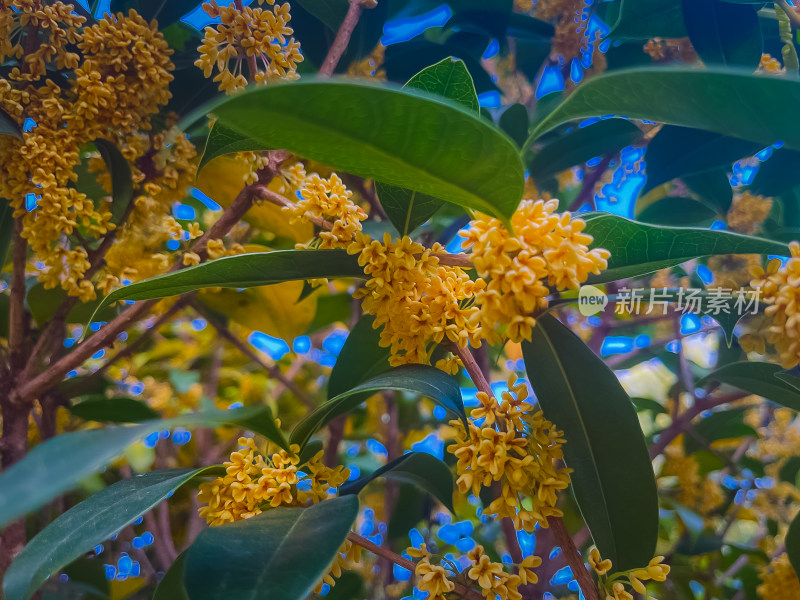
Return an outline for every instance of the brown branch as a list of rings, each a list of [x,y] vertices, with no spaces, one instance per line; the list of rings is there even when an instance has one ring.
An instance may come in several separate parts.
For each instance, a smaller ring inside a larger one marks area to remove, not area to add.
[[[376,3],[372,2],[367,6],[366,0],[350,0],[350,4],[347,12],[340,26],[334,41],[329,50],[317,75],[326,77],[331,76],[335,70],[351,39],[352,34],[358,23],[362,10],[366,7],[372,8]]]
[[[451,342],[443,345],[460,358],[467,372],[478,390],[485,393],[490,396],[494,396],[490,385],[483,372],[470,351],[468,347],[462,347],[459,345]]]
[[[549,526],[553,531],[557,543],[564,554],[568,564],[570,565],[573,575],[577,581],[584,595],[587,600],[599,600],[599,595],[595,584],[589,572],[585,567],[584,562],[570,536],[563,521],[560,517],[550,517],[548,520]]]
[[[317,409],[317,404],[308,395],[291,381],[284,376],[277,365],[269,365],[252,349],[235,335],[222,323],[207,310],[203,305],[196,301],[189,302],[193,309],[197,311],[208,323],[212,325],[221,336],[230,343],[250,360],[255,363],[269,374],[269,376],[277,380],[282,384],[304,404],[311,410]]]
[[[400,566],[408,570],[413,574],[416,566],[413,561],[403,558],[384,546],[380,546],[355,533],[351,532],[346,536],[348,540],[367,550]],[[463,598],[469,600],[484,600],[483,596],[474,589],[463,585],[457,582],[453,582],[455,587],[455,592]]]
[[[26,318],[24,302],[26,293],[25,280],[25,270],[27,258],[27,241],[22,235],[23,225],[22,218],[14,218],[13,243],[13,266],[9,315],[9,363],[12,379],[16,378],[24,367],[26,352]]]
[[[595,187],[600,180],[607,169],[614,155],[615,154],[606,154],[601,161],[592,171],[588,173],[584,169],[584,176],[581,189],[578,195],[568,209],[572,211],[578,210],[584,203],[589,202],[594,206]]]

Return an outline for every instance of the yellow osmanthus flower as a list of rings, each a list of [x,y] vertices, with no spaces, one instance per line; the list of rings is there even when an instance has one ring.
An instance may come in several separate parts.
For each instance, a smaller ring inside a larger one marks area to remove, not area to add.
[[[368,56],[359,61],[354,62],[348,67],[347,76],[352,78],[373,79],[380,81],[386,81],[386,72],[382,67],[385,55],[385,46],[379,42]]]
[[[221,19],[219,24],[206,27],[202,44],[198,49],[200,56],[194,64],[204,71],[205,77],[210,77],[215,70],[219,72],[212,80],[219,83],[219,89],[230,93],[246,87],[248,81],[243,72],[243,64],[249,60],[255,62],[256,72],[250,75],[255,83],[265,83],[279,79],[297,79],[296,65],[303,60],[299,44],[292,36],[293,30],[288,24],[291,18],[289,3],[277,5],[270,9],[244,7],[240,10],[233,6],[220,6],[213,0],[202,5],[208,16]],[[268,4],[273,5],[275,0],[267,0]],[[259,0],[259,4],[263,4],[264,0]]]
[[[599,575],[606,575],[612,566],[612,562],[608,559],[603,560],[597,548],[593,548],[590,552],[588,559],[589,564],[594,571]]]
[[[425,544],[422,544],[421,549],[409,548],[405,551],[413,558],[419,558],[415,566],[416,586],[422,591],[428,592],[428,600],[446,600],[445,594],[453,591],[455,588],[454,583],[448,578],[453,574],[449,570],[440,564],[435,564],[431,563],[431,555],[428,551]]]
[[[744,192],[735,196],[727,215],[728,226],[734,231],[739,233],[752,234],[756,233],[760,228],[762,224],[769,214],[772,207],[772,198],[752,194],[749,192]]]
[[[765,600],[792,600],[800,597],[800,581],[785,552],[767,564],[759,568],[759,574],[762,582],[757,589],[759,596]]]
[[[480,391],[477,396],[482,405],[472,411],[468,433],[460,421],[455,420],[450,423],[456,430],[458,438],[447,450],[457,457],[458,488],[461,493],[479,494],[482,487],[490,486],[494,482],[501,482],[501,496],[493,501],[484,511],[487,516],[508,517],[513,520],[516,528],[533,531],[537,523],[544,528],[548,526],[548,517],[563,514],[556,506],[558,492],[569,485],[569,469],[557,467],[555,461],[562,459],[563,434],[550,422],[546,420],[540,410],[533,412],[533,407],[526,402],[528,391],[524,383],[516,383],[516,376],[512,375],[508,382],[509,391],[503,393],[501,402]],[[479,426],[474,421],[484,419]]]
[[[482,334],[492,345],[502,341],[500,328],[507,326],[506,335],[512,341],[529,340],[535,323],[535,315],[546,309],[550,285],[559,290],[576,289],[592,274],[598,274],[606,268],[609,251],[600,248],[588,249],[593,237],[583,232],[586,223],[568,213],[557,214],[558,201],[526,201],[522,202],[510,220],[515,234],[508,231],[498,219],[481,214],[472,222],[469,230],[463,234],[466,239],[462,246],[472,249],[471,260],[480,276],[488,282],[485,288],[476,292],[476,300],[480,308],[478,318],[483,326]]]
[[[758,72],[762,72],[772,74],[782,74],[786,72],[781,62],[767,53],[763,53],[761,57],[758,69]]]
[[[588,562],[598,576],[600,589],[604,591],[606,600],[633,600],[633,596],[625,587],[624,579],[628,579],[626,583],[638,593],[643,595],[646,600],[650,599],[644,581],[665,582],[670,570],[670,566],[663,564],[664,556],[657,556],[650,560],[646,567],[615,573],[609,577],[608,573],[613,566],[610,559],[602,559],[598,550],[594,547],[590,552]]]
[[[696,509],[702,514],[706,514],[718,507],[725,501],[725,496],[718,484],[708,478],[700,475],[700,465],[694,457],[685,455],[682,437],[678,439],[667,447],[664,454],[666,459],[662,467],[661,476],[677,476],[677,497],[678,502],[690,508]]]
[[[238,442],[241,448],[230,455],[229,461],[225,463],[226,475],[200,485],[198,499],[202,505],[198,513],[211,525],[219,525],[255,516],[268,507],[289,506],[299,506],[311,502],[315,503],[327,497],[329,489],[338,487],[347,480],[350,471],[340,466],[334,469],[326,467],[322,462],[322,450],[302,468],[309,473],[301,475],[298,468],[300,458],[296,455],[300,449],[296,444],[290,447],[294,455],[282,450],[266,457],[258,452],[252,438],[239,438]],[[305,484],[298,489],[301,482]]]
[[[773,259],[768,264],[766,270],[759,266],[750,271],[754,278],[751,282],[751,287],[760,291],[760,301],[766,303],[765,314],[772,321],[767,329],[766,338],[769,343],[773,344],[779,355],[780,361],[784,368],[791,368],[800,362],[800,243],[792,241],[789,245],[791,256],[782,267],[780,259]]]

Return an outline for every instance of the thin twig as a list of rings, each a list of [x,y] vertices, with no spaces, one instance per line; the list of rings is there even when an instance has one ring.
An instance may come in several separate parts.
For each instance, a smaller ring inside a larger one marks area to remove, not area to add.
[[[26,292],[25,283],[25,270],[27,258],[27,241],[22,235],[23,225],[22,218],[15,218],[14,222],[13,241],[13,266],[9,315],[9,363],[12,379],[17,377],[24,366],[26,353],[25,349],[26,343],[26,321],[24,301]]]
[[[328,52],[318,73],[321,76],[327,77],[332,75],[336,68],[350,41],[352,34],[358,23],[359,18],[365,6],[364,0],[351,0],[346,15],[340,26],[336,36]]]
[[[549,527],[553,530],[556,542],[561,549],[584,595],[587,600],[599,600],[597,588],[578,551],[569,534],[563,521],[560,517],[549,517],[548,520]]]

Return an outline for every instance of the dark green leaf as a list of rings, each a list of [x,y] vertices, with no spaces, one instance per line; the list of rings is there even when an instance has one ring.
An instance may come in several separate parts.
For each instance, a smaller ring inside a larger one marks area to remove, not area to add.
[[[611,28],[610,38],[617,40],[648,40],[655,37],[668,38],[681,38],[687,35],[683,22],[680,0],[616,0],[604,7],[604,18]]]
[[[668,411],[658,401],[648,398],[634,397],[630,399],[638,412],[642,412],[651,411],[654,415],[661,414],[667,414]]]
[[[189,597],[195,600],[302,600],[326,572],[337,553],[357,515],[359,504],[356,496],[346,496],[323,501],[308,508],[277,508],[245,520],[205,529],[187,551],[184,581]]]
[[[119,300],[141,300],[166,297],[189,292],[208,287],[248,288],[290,281],[329,277],[363,277],[363,271],[358,265],[356,257],[348,255],[344,250],[282,250],[269,252],[241,254],[222,258],[170,273],[139,281],[118,289],[106,296],[97,309]]]
[[[325,596],[326,600],[360,600],[365,597],[364,584],[363,578],[358,574],[352,571],[345,571],[340,578],[336,579],[336,584]]]
[[[791,369],[780,371],[775,374],[776,377],[782,381],[800,391],[800,366],[796,366]]]
[[[749,393],[758,395],[794,410],[800,410],[800,391],[780,378],[781,368],[778,364],[749,361],[741,361],[728,364],[716,370],[703,379],[700,383],[715,381],[737,387]]]
[[[0,135],[12,136],[20,140],[23,140],[23,131],[19,124],[4,110],[0,109]]]
[[[323,443],[318,440],[312,440],[304,446],[298,456],[300,461],[297,466],[302,466],[307,463],[323,449]]]
[[[133,186],[132,175],[130,166],[117,147],[112,143],[103,139],[96,139],[94,143],[102,158],[105,163],[111,177],[112,187],[111,222],[118,226],[123,219],[133,198]]]
[[[796,167],[800,162],[800,152],[786,149],[774,150],[773,155],[767,160],[760,164],[759,169],[749,187],[752,193],[770,196],[775,196],[783,194],[789,191],[800,183],[800,174]]]
[[[714,219],[716,213],[705,205],[691,198],[683,197],[664,197],[649,205],[637,215],[637,219],[642,222],[666,225],[693,225],[708,222]]]
[[[751,6],[714,0],[682,0],[682,6],[685,26],[692,45],[705,64],[738,67],[743,67],[753,71],[758,67],[762,53],[763,40],[756,9]]]
[[[507,133],[515,142],[520,147],[524,144],[528,136],[529,118],[527,109],[523,104],[515,103],[506,109],[501,115],[498,123],[501,129]]]
[[[733,162],[746,156],[752,155],[762,149],[762,144],[730,137],[700,129],[694,129],[669,125],[665,125],[648,144],[645,157],[647,168],[647,181],[642,194],[675,178],[699,173],[720,167],[730,168]]]
[[[211,411],[183,415],[170,419],[150,421],[134,426],[116,426],[103,429],[85,430],[58,435],[36,446],[22,459],[0,474],[0,527],[14,519],[38,508],[51,499],[74,487],[79,481],[100,470],[122,453],[127,446],[143,439],[151,433],[177,427],[217,427],[223,425],[237,425],[248,428],[287,448],[288,446],[282,436],[273,438],[274,433],[269,427],[275,428],[271,413],[264,407],[253,406],[239,409]]]
[[[317,309],[312,322],[308,328],[308,333],[313,333],[327,326],[337,322],[347,322],[352,314],[352,296],[348,293],[340,293],[338,294],[328,294],[318,297],[317,302]]]
[[[74,415],[85,420],[116,423],[134,423],[159,418],[159,414],[143,402],[128,397],[114,398],[97,397],[84,400],[71,406],[69,411]]]
[[[646,564],[654,554],[658,530],[658,497],[651,463],[635,409],[614,373],[574,334],[551,315],[539,317],[530,342],[524,342],[522,348],[529,380],[546,417],[564,432],[567,442],[564,446],[565,463],[572,469],[571,479],[577,502],[601,555],[611,559],[616,570],[622,571]]]
[[[380,346],[380,338],[381,328],[373,328],[375,317],[370,315],[363,315],[349,333],[333,367],[328,381],[327,392],[327,398],[331,399],[349,390],[354,386],[390,369],[389,360],[391,353],[389,348]]]
[[[763,76],[718,68],[699,69],[684,67],[650,67],[612,71],[591,78],[576,88],[563,103],[537,125],[528,143],[561,124],[572,120],[609,114],[624,114],[630,118],[650,120],[711,131],[768,145],[780,140],[784,141],[787,148],[800,149],[800,120],[785,118],[785,107],[800,103],[800,81],[793,78]]]
[[[511,216],[520,199],[524,185],[524,170],[514,144],[484,119],[463,107],[419,91],[340,81],[304,81],[263,87],[232,96],[209,108],[226,128],[252,140],[255,148],[267,146],[283,148],[353,174],[428,194],[439,199],[504,217]],[[206,158],[217,155],[216,149],[206,147]]]
[[[641,138],[641,131],[631,122],[621,119],[608,119],[583,127],[579,127],[543,146],[529,163],[530,175],[537,180],[545,179],[576,165],[584,163],[592,158],[616,151],[634,143]]]
[[[249,151],[258,152],[273,149],[272,147],[266,144],[258,144],[258,142],[242,135],[236,131],[226,127],[218,122],[215,122],[212,126],[207,137],[204,151],[198,167],[198,173],[208,162],[221,155],[243,151]]]
[[[153,594],[152,600],[190,600],[183,583],[186,555],[186,551],[183,551],[175,560],[166,572],[156,588]]]
[[[0,270],[4,266],[8,255],[8,250],[12,244],[14,223],[13,214],[13,209],[7,200],[0,198]]]
[[[740,409],[716,411],[696,422],[684,437],[685,453],[690,454],[719,440],[752,436],[757,438],[757,432],[750,426],[744,423],[744,411]]]
[[[169,470],[149,472],[120,481],[100,491],[63,513],[36,535],[15,559],[6,574],[3,583],[4,597],[8,600],[27,600],[52,575],[93,547],[111,537],[143,514],[149,511],[179,487],[207,469],[186,470],[182,468]]]
[[[786,550],[789,560],[793,567],[796,573],[800,578],[800,513],[793,520],[788,529],[785,539]]]
[[[726,214],[731,205],[733,197],[733,191],[727,173],[722,169],[714,169],[701,173],[684,176],[683,180],[692,192],[696,194],[703,203],[720,214]]]
[[[607,269],[598,276],[590,276],[589,283],[604,282],[641,275],[678,264],[697,257],[736,253],[789,255],[788,247],[784,244],[760,238],[742,235],[726,231],[683,227],[667,227],[640,223],[607,213],[593,213],[586,216],[586,232],[594,237],[593,246],[608,249],[611,253]]]
[[[335,417],[348,412],[358,406],[368,396],[364,394],[388,390],[402,391],[421,395],[429,398],[446,409],[466,423],[466,418],[459,386],[454,378],[433,367],[422,365],[406,365],[393,368],[341,393],[327,401],[297,424],[291,434],[291,443],[298,443],[302,448],[314,433]]]
[[[453,477],[449,468],[444,462],[429,454],[422,452],[410,452],[397,458],[369,474],[340,486],[339,495],[358,494],[368,484],[376,478],[381,477],[393,479],[416,485],[436,497],[451,513],[455,513],[452,503],[453,489]]]
[[[431,218],[441,207],[443,202],[431,196],[402,188],[377,182],[375,187],[380,202],[391,222],[397,228],[401,235],[408,235]]]

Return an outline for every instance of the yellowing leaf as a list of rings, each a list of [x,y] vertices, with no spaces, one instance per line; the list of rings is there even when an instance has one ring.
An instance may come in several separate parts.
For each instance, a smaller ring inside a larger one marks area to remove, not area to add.
[[[244,178],[250,167],[234,154],[217,157],[202,169],[197,178],[196,187],[222,207],[227,207],[236,197],[244,185]],[[299,242],[307,242],[313,235],[313,225],[306,223],[290,224],[288,217],[277,205],[265,202],[252,206],[243,219],[263,231],[274,233],[276,236],[290,239]],[[279,184],[276,180],[267,186],[274,191],[278,191]]]

